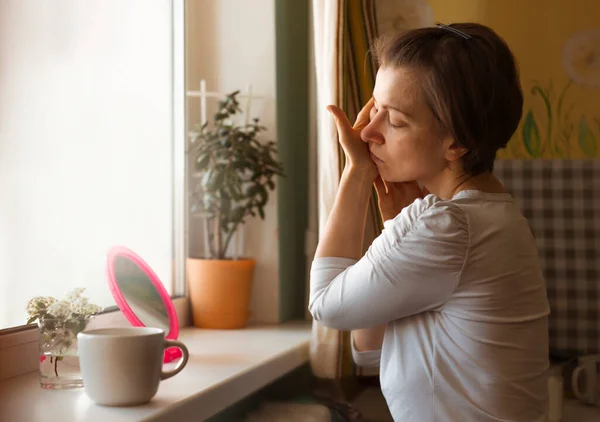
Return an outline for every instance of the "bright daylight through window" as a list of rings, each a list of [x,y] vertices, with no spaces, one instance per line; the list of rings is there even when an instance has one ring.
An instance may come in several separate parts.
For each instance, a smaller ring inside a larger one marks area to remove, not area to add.
[[[84,287],[91,301],[104,307],[114,305],[105,275],[106,255],[112,245],[124,245],[140,254],[155,271],[171,295],[174,263],[174,210],[173,35],[172,0],[106,0],[90,2],[75,0],[1,0],[0,5],[0,329],[25,324],[27,301],[34,296],[62,297],[75,287]]]

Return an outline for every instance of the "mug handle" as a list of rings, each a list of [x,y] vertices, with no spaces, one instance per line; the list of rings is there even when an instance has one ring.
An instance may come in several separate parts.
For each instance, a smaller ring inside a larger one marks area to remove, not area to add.
[[[175,347],[179,348],[182,352],[182,358],[174,369],[170,371],[161,371],[161,375],[160,377],[161,381],[169,378],[177,374],[184,368],[188,361],[189,355],[188,349],[182,342],[174,340],[164,340],[164,349],[171,347]]]
[[[572,390],[576,398],[581,401],[586,401],[588,397],[589,392],[585,391],[586,392],[581,392],[579,388],[579,379],[581,374],[585,372],[585,367],[579,366],[574,369],[571,379],[571,384]]]

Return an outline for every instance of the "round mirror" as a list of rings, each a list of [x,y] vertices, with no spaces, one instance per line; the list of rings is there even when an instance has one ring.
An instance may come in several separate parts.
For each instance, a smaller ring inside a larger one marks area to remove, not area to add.
[[[117,255],[114,260],[113,266],[117,285],[124,299],[127,303],[131,310],[146,327],[153,327],[162,329],[167,334],[170,329],[169,318],[167,314],[165,305],[154,284],[145,272],[134,262],[122,255]]]
[[[171,299],[158,277],[143,259],[132,251],[122,246],[112,248],[109,252],[107,262],[107,275],[110,288],[117,305],[132,325],[159,328],[164,331],[166,339],[177,339],[178,333],[178,319]],[[180,353],[180,349],[172,348],[165,353],[165,362],[177,358],[176,354]]]

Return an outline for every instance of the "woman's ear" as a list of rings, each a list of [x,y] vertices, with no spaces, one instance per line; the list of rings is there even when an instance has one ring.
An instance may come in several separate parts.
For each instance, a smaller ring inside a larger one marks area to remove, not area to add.
[[[468,153],[469,150],[465,147],[464,147],[457,142],[453,140],[452,141],[446,151],[446,159],[449,161],[456,161],[463,157],[464,155]]]

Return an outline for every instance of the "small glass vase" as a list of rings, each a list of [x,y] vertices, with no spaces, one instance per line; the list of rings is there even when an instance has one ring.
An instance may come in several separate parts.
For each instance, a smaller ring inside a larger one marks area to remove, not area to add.
[[[39,348],[40,352],[40,386],[45,389],[70,389],[83,387],[78,355],[77,340],[77,334],[85,329],[91,318],[87,317],[82,319],[51,319],[47,318],[37,321],[40,332]]]

